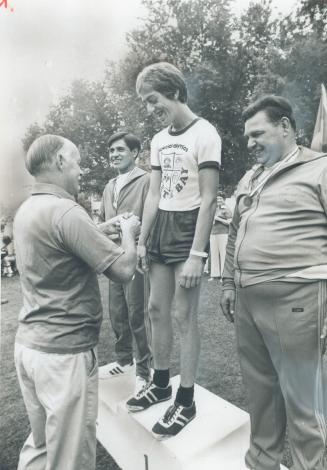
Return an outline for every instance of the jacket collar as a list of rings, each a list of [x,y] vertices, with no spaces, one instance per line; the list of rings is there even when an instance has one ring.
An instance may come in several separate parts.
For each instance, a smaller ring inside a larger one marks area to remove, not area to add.
[[[304,163],[324,157],[327,157],[327,153],[318,152],[308,148],[302,146],[298,146],[299,148],[299,153],[297,157],[294,161],[294,163],[302,162]]]
[[[280,170],[276,171],[273,176],[277,175],[281,172],[294,166],[298,166],[299,164],[303,164],[308,163],[321,158],[327,158],[327,153],[320,153],[310,149],[302,146],[298,146],[299,150],[297,157],[293,160],[286,164],[281,167]],[[261,164],[255,164],[251,169],[253,173],[260,172]]]
[[[123,187],[130,183],[132,181],[147,173],[146,171],[136,166],[135,166],[133,171],[129,176],[126,181]],[[117,176],[109,181],[111,182],[109,183],[113,184],[116,182],[117,178]]]
[[[32,188],[31,194],[34,195],[46,194],[50,194],[56,196],[60,198],[69,199],[75,201],[75,200],[74,196],[70,194],[61,187],[54,184],[44,183],[35,183]]]

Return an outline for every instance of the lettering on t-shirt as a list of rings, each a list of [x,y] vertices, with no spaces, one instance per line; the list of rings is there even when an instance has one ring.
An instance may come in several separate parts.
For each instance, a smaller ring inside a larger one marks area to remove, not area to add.
[[[188,152],[188,148],[184,145],[176,143],[172,144],[169,144],[165,145],[160,148],[159,147],[159,152],[162,152],[163,150],[170,149],[180,149],[184,151],[184,152]]]
[[[179,194],[186,185],[188,178],[188,169],[183,167],[183,153],[169,152],[172,148],[181,149],[186,153],[188,149],[184,146],[179,144],[171,144],[161,148],[159,152],[162,171],[161,190],[161,195],[163,199],[170,199],[174,197],[174,193],[176,190]]]

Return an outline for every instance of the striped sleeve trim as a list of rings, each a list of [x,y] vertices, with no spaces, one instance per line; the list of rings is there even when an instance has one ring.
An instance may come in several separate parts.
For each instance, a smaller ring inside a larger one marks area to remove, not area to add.
[[[220,164],[216,161],[205,161],[207,162],[203,162],[198,165],[198,169],[200,170],[204,168],[214,168],[218,170],[220,169]]]
[[[161,166],[151,165],[151,169],[153,170],[157,170],[161,171]]]

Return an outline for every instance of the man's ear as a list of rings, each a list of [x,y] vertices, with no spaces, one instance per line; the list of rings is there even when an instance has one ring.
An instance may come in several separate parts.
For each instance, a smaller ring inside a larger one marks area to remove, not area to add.
[[[64,163],[64,159],[63,155],[59,152],[58,152],[55,158],[56,164],[56,166],[59,171],[63,171]]]
[[[177,102],[179,99],[179,90],[176,90],[175,95],[174,93],[174,98]]]
[[[285,117],[282,117],[281,119],[281,123],[284,135],[286,136],[291,128],[291,126],[289,118]]]
[[[134,160],[136,160],[139,155],[139,152],[136,148],[132,150],[133,156],[134,156]]]

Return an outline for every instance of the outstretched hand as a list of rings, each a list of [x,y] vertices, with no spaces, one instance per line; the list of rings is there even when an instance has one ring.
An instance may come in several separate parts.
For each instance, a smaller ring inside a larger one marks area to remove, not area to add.
[[[134,215],[133,214],[132,212],[126,212],[122,214],[120,214],[104,222],[99,224],[98,227],[103,233],[113,239],[115,238],[119,238],[121,231],[121,226],[120,228],[122,218],[128,218]]]
[[[141,225],[139,217],[136,216],[132,214],[133,215],[122,215],[119,222],[120,224],[120,229],[123,235],[124,235],[124,233],[128,232],[133,235],[134,239],[135,238],[139,235]]]

